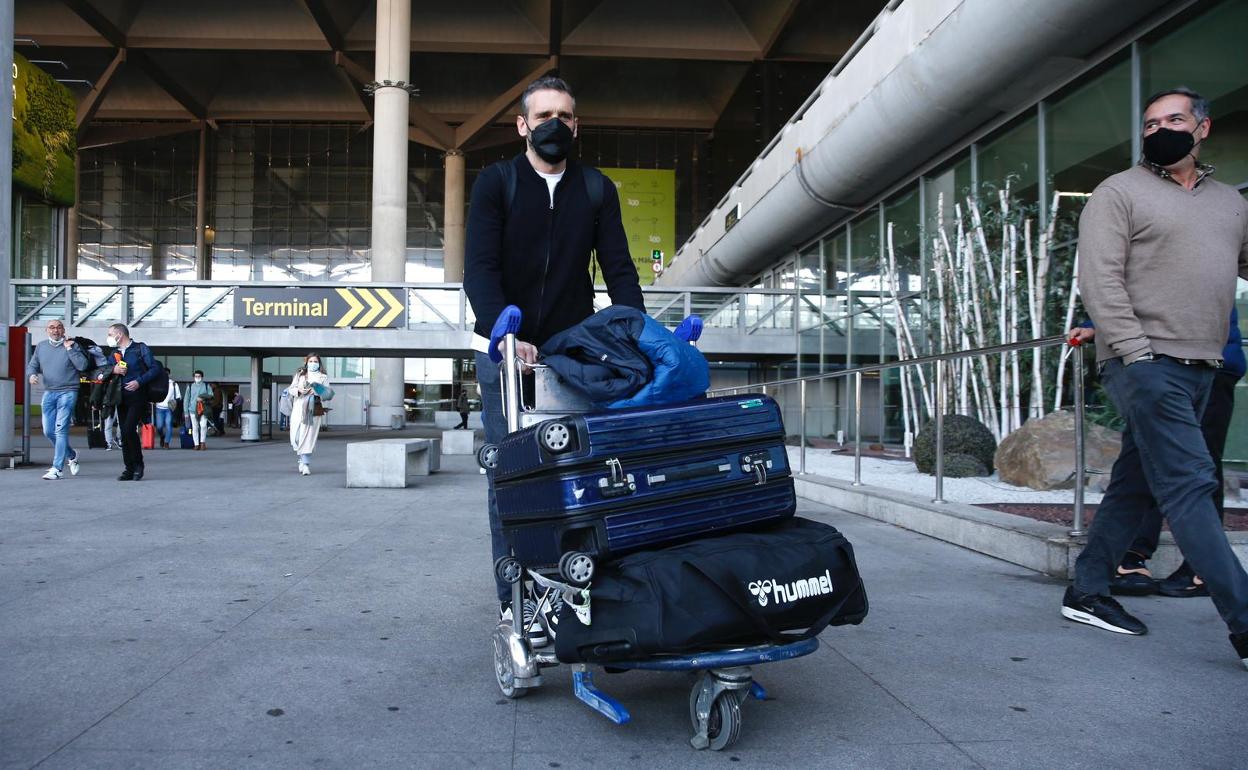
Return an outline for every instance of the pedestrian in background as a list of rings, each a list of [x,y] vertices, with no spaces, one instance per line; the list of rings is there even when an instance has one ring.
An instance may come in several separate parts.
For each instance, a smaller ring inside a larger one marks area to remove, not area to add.
[[[461,418],[461,423],[454,429],[467,429],[470,410],[470,404],[466,388],[461,386],[459,396],[456,402],[456,408]]]
[[[302,475],[310,475],[311,456],[315,448],[325,412],[323,401],[332,398],[332,391],[328,387],[328,378],[322,369],[321,361],[318,354],[310,353],[304,358],[303,364],[293,377],[289,390],[292,398],[292,410],[290,418],[290,439],[292,448],[298,456],[297,470]]]
[[[193,374],[193,380],[187,387],[184,399],[184,419],[190,427],[195,450],[199,451],[206,450],[206,439],[209,423],[209,417],[213,396],[213,387],[204,381],[204,373],[200,370],[195,370]]]
[[[176,403],[181,397],[181,390],[177,384],[170,375],[169,380],[168,391],[164,400],[156,404],[155,415],[155,426],[160,443],[161,449],[169,449],[172,440],[174,423],[173,415]]]
[[[168,374],[157,364],[150,349],[146,344],[133,341],[130,337],[128,327],[121,323],[110,325],[108,332],[108,345],[116,349],[113,373],[121,378],[121,396],[118,408],[122,448],[125,468],[122,474],[118,477],[118,481],[140,481],[146,470],[137,428],[150,412],[147,386],[157,378]]]
[[[77,475],[80,469],[75,450],[69,445],[69,428],[77,401],[81,373],[89,368],[87,356],[78,344],[66,336],[63,321],[53,319],[46,326],[48,338],[36,345],[26,369],[29,385],[36,386],[41,374],[44,382],[44,392],[41,403],[43,432],[54,448],[53,464],[41,478],[48,480],[61,479],[67,463],[71,475]]]

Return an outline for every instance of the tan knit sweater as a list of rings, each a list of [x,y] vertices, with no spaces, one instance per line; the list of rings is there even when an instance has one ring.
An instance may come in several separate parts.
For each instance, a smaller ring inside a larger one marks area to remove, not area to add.
[[[1238,274],[1248,280],[1248,203],[1234,188],[1207,178],[1190,191],[1140,165],[1107,178],[1094,191],[1079,220],[1079,288],[1085,308],[1096,326],[1097,362],[1121,356],[1127,364],[1147,352],[1194,359],[1221,360]]]

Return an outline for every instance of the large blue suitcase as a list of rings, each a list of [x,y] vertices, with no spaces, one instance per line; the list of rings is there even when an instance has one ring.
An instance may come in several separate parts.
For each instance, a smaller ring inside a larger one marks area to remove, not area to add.
[[[675,405],[594,412],[548,420],[508,435],[499,445],[493,479],[501,527],[514,556],[528,567],[556,565],[565,554],[580,552],[599,558],[784,519],[795,512],[795,493],[784,443],[785,431],[777,403],[763,394],[697,400]]]

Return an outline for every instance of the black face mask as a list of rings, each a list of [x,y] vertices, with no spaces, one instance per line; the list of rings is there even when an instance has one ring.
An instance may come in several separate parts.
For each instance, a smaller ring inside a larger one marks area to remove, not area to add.
[[[1192,132],[1178,131],[1162,127],[1158,129],[1153,133],[1144,137],[1142,145],[1144,158],[1150,162],[1164,167],[1173,165],[1183,160],[1193,150],[1197,143]]]
[[[547,120],[535,128],[529,127],[528,141],[538,156],[544,161],[551,164],[558,164],[566,159],[571,149],[574,137],[572,131],[563,121],[556,117]]]

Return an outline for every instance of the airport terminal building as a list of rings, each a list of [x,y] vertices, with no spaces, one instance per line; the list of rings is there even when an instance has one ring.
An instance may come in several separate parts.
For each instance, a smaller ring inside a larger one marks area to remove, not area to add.
[[[1014,240],[1014,265],[1044,236],[1050,302],[1065,307],[1077,242],[1072,227],[1087,192],[1140,157],[1140,106],[1151,92],[1183,85],[1210,98],[1214,130],[1201,158],[1217,167],[1216,179],[1248,192],[1248,0],[695,0],[667,3],[626,0],[475,0],[448,5],[420,0],[170,0],[10,0],[15,84],[10,244],[0,309],[10,325],[39,328],[54,316],[88,336],[121,319],[162,354],[178,378],[197,368],[268,410],[274,390],[309,349],[324,353],[342,399],[332,421],[382,425],[417,417],[470,380],[472,312],[461,289],[467,193],[481,170],[524,149],[514,129],[518,93],[534,78],[556,71],[576,89],[580,131],[573,153],[603,170],[620,189],[627,235],[652,314],[672,325],[690,311],[703,315],[716,384],[731,385],[825,372],[937,350],[948,269],[967,231],[981,230],[986,252]],[[865,433],[887,443],[903,440],[903,384],[894,372],[866,379],[861,398]],[[847,430],[854,393],[833,380],[811,391],[808,433],[821,437]],[[260,318],[250,311],[291,286],[323,317]],[[1248,398],[1241,398],[1227,459],[1248,462]],[[1043,330],[1022,324],[1017,335],[1051,334],[1064,318],[1056,310]],[[1240,283],[1241,317],[1248,316],[1248,287]]]

